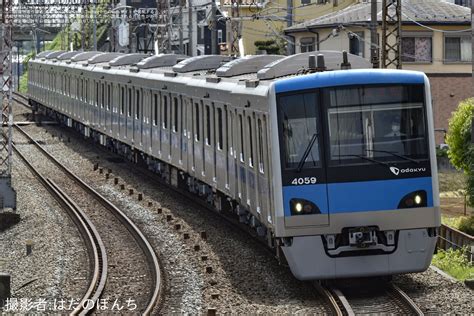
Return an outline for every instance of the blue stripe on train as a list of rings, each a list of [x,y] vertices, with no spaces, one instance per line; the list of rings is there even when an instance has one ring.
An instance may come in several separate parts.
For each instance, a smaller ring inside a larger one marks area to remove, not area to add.
[[[414,71],[362,69],[363,70],[349,70],[325,72],[279,80],[275,82],[275,89],[276,93],[318,88],[336,86],[360,84],[424,84],[424,77],[423,73]]]
[[[291,186],[283,187],[283,192],[284,212],[285,216],[291,216],[289,201],[293,198],[302,198],[316,203],[320,209],[322,213],[328,213],[328,208],[330,213],[345,213],[371,211],[390,210],[397,209],[400,200],[406,195],[414,191],[423,190],[427,192],[428,201],[427,203],[428,207],[433,207],[433,200],[432,177],[424,177],[422,178],[417,178],[393,180],[387,180],[360,182],[340,183],[332,183],[327,185],[329,193],[326,196],[326,184],[322,184],[302,186]]]

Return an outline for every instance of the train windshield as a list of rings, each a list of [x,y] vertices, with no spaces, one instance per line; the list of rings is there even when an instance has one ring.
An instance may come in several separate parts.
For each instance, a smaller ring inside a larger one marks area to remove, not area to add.
[[[412,85],[408,86],[363,86],[326,89],[324,98],[327,111],[327,119],[330,149],[329,156],[329,164],[334,165],[380,163],[398,161],[415,161],[428,159],[427,147],[426,114],[424,104],[424,91],[423,86]]]
[[[318,167],[320,164],[318,132],[317,133],[318,123],[318,113],[316,93],[295,94],[297,95],[282,96],[280,99],[280,105],[282,129],[281,128],[284,146],[284,167],[288,169]]]

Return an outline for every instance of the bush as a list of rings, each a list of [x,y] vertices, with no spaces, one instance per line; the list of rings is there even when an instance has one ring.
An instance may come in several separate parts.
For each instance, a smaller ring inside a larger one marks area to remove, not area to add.
[[[474,203],[474,145],[471,144],[471,122],[474,115],[474,98],[470,98],[460,103],[456,112],[454,112],[449,122],[449,130],[446,139],[447,144],[449,145],[448,155],[453,166],[459,170],[463,170],[467,176],[466,189],[468,200],[468,204],[473,207]]]
[[[439,158],[446,157],[447,159],[448,155],[448,148],[444,147],[445,148],[436,147],[436,156]]]
[[[474,236],[474,216],[472,216],[468,217],[462,218],[459,224],[458,229],[463,232],[472,236]]]
[[[469,279],[474,277],[474,266],[468,262],[467,253],[468,250],[466,246],[465,248],[455,250],[451,249],[445,251],[440,249],[437,254],[433,257],[432,264],[454,277],[459,280]]]

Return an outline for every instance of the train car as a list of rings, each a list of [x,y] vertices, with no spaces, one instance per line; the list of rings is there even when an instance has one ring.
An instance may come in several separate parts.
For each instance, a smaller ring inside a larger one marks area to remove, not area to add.
[[[432,107],[429,81],[423,73],[411,71],[370,69],[370,64],[362,58],[342,52],[323,51],[287,56],[259,55],[231,60],[227,57],[210,55],[190,58],[174,54],[152,56],[93,52],[46,52],[29,62],[29,96],[31,105],[134,162],[145,164],[172,186],[191,192],[220,212],[233,212],[244,223],[250,226],[273,248],[280,259],[285,259],[296,278],[306,280],[385,275],[422,271],[429,266],[435,246],[440,215]]]

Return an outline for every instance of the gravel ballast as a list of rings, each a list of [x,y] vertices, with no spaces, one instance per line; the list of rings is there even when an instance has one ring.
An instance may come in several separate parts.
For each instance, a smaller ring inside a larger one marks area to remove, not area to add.
[[[27,126],[26,130],[45,143],[48,150],[74,172],[119,206],[141,229],[150,240],[160,258],[165,276],[164,305],[160,312],[164,314],[179,313],[204,313],[213,308],[219,313],[287,313],[315,314],[328,313],[326,309],[310,283],[297,281],[287,267],[281,267],[271,255],[249,236],[225,222],[216,215],[172,190],[148,179],[134,171],[134,166],[128,163],[117,163],[117,156],[104,152],[63,127],[47,126]],[[459,282],[450,281],[430,269],[422,273],[394,277],[394,282],[412,298],[425,313],[451,313],[461,314],[472,313],[474,292]],[[97,162],[104,172],[93,171],[93,167]],[[137,199],[137,193],[143,193],[143,202]],[[107,180],[105,176],[109,168],[112,172]],[[119,178],[119,185],[114,185],[114,177]],[[200,237],[204,230],[207,238]],[[123,183],[125,190],[119,189]],[[129,189],[135,190],[131,195]],[[57,266],[59,262],[51,262]]]

